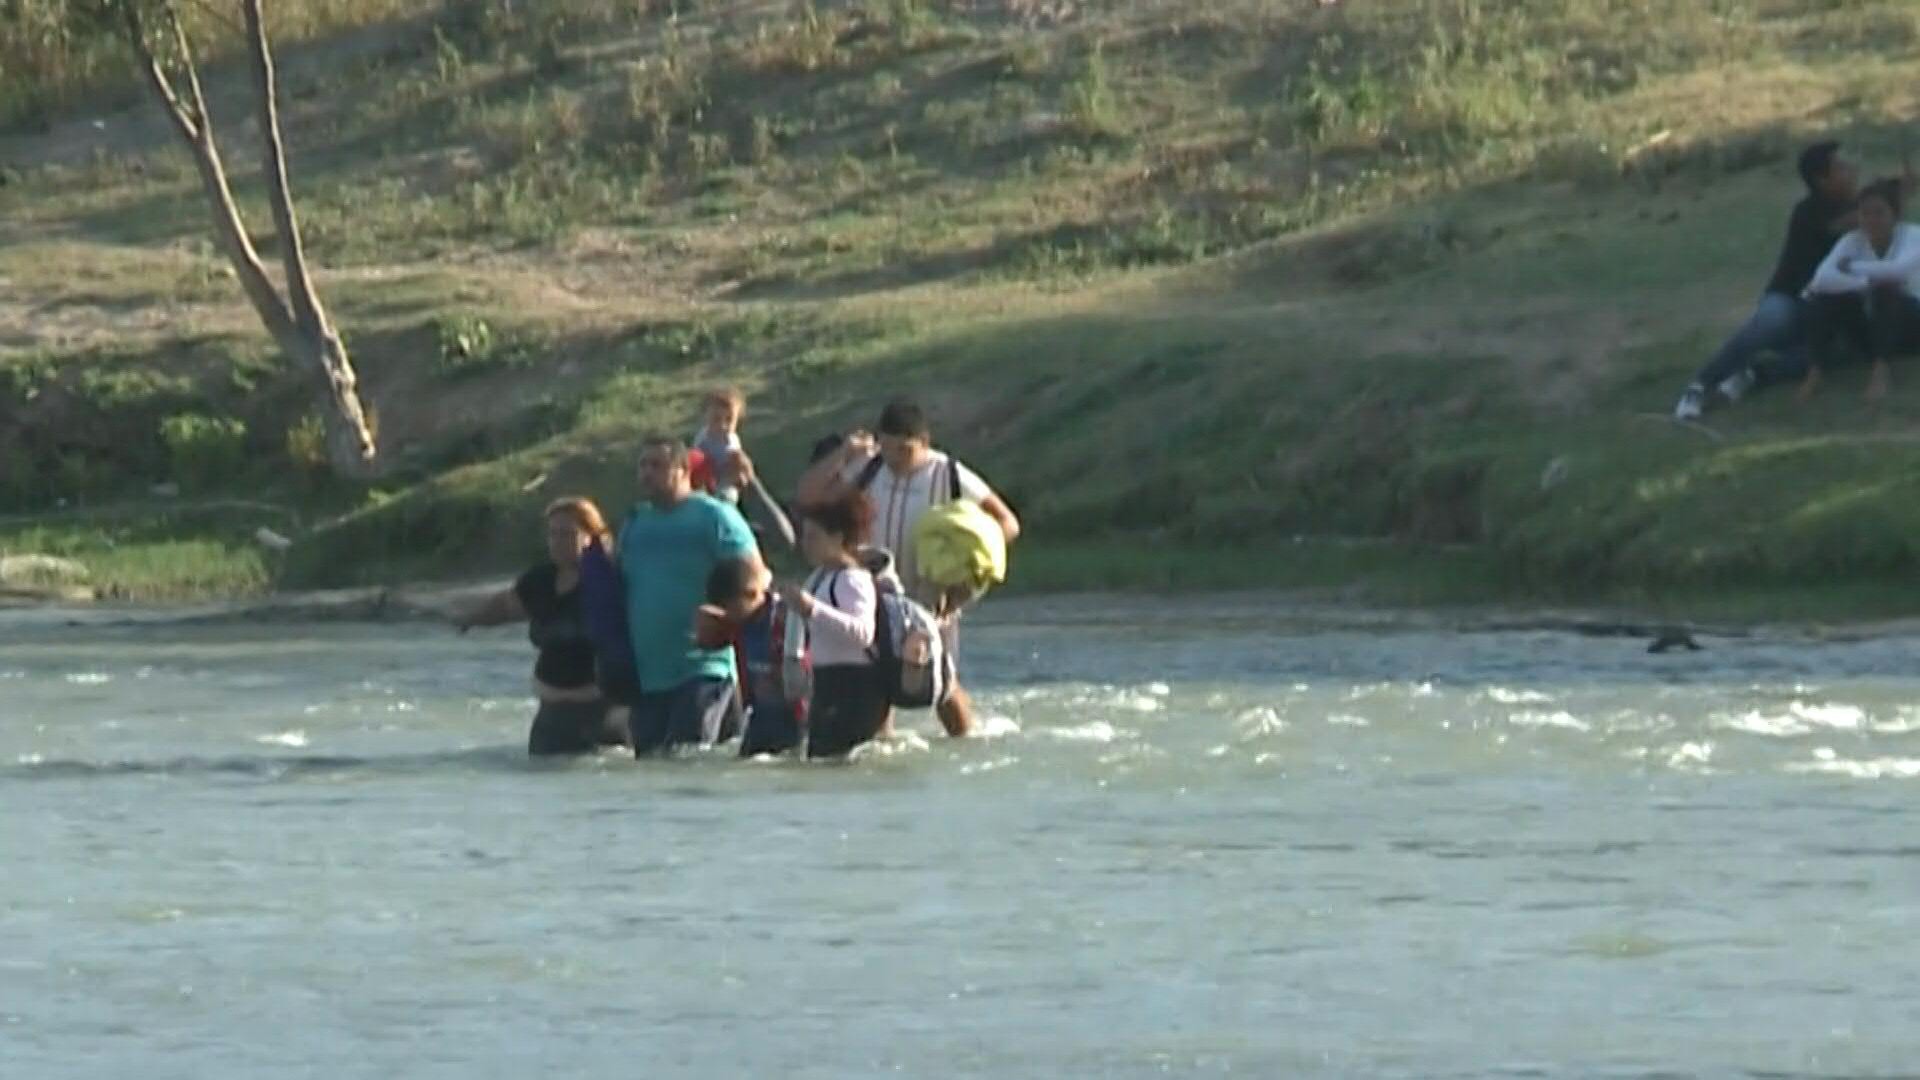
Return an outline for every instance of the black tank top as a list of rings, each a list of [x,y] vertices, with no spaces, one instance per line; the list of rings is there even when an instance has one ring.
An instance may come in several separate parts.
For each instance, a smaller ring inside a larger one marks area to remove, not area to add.
[[[595,654],[583,615],[578,585],[562,595],[556,591],[558,569],[552,562],[533,567],[520,577],[513,588],[529,618],[529,638],[539,652],[534,675],[543,683],[559,689],[575,689],[591,685],[595,682]]]

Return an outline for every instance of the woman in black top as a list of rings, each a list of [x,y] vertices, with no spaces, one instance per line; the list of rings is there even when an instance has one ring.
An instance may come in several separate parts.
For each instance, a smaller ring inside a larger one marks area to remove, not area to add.
[[[590,499],[562,499],[547,507],[546,542],[549,560],[526,571],[515,583],[454,620],[460,632],[476,627],[528,622],[530,639],[538,650],[533,685],[540,704],[529,737],[530,755],[590,753],[602,745],[621,745],[627,741],[624,719],[603,696],[596,682],[595,653],[583,615],[580,593],[580,556],[592,540],[609,543],[603,516]]]

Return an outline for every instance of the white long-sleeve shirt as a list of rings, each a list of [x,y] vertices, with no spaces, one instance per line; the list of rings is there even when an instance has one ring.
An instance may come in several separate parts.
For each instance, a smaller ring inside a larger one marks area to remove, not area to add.
[[[1863,230],[1855,229],[1842,237],[1820,266],[1807,290],[1808,295],[1864,292],[1876,286],[1895,285],[1920,298],[1920,226],[1902,223],[1896,226],[1892,242],[1884,256],[1875,251]]]
[[[869,650],[874,646],[877,624],[878,594],[872,574],[862,568],[816,570],[807,580],[806,587],[817,603],[807,621],[814,667],[872,664]]]

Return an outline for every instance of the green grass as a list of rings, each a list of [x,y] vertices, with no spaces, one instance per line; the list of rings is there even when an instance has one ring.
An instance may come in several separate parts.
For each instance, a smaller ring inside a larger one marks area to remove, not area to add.
[[[268,591],[277,572],[265,550],[254,543],[237,522],[199,519],[191,515],[158,514],[133,521],[31,525],[23,527],[0,524],[0,553],[30,553],[51,555],[80,562],[89,572],[86,583],[100,599],[148,602],[187,600],[211,596],[247,597]]]
[[[285,564],[259,567],[277,585],[352,584],[497,571],[528,555],[542,502],[577,490],[623,506],[634,442],[647,430],[691,431],[702,391],[724,381],[749,390],[748,443],[778,485],[818,433],[870,417],[895,392],[926,398],[945,442],[982,466],[1019,506],[1035,541],[1017,554],[1016,588],[1360,587],[1366,595],[1411,603],[1616,601],[1645,609],[1905,610],[1898,584],[1919,569],[1920,385],[1869,412],[1851,375],[1804,409],[1773,393],[1696,431],[1661,421],[1674,393],[1763,281],[1792,190],[1793,150],[1814,133],[1837,132],[1880,168],[1896,162],[1920,105],[1920,10],[1907,3],[1421,0],[1398,5],[1119,0],[1032,22],[1024,5],[891,0],[459,6],[353,38],[335,29],[416,9],[370,0],[313,13],[286,3],[289,136],[311,249],[377,412],[392,471],[367,487],[315,479],[310,375],[276,364],[201,234],[191,170],[130,117],[108,112],[102,152],[74,157],[58,133],[114,81],[100,66],[25,67],[53,136],[7,134],[18,177],[0,189],[0,269],[18,309],[0,303],[0,509],[35,514],[136,496],[181,470],[161,439],[169,416],[242,437],[193,458],[191,486],[297,504],[309,526]],[[173,550],[143,572],[217,591],[253,572],[215,547]],[[205,537],[162,514],[111,551]],[[256,228],[267,221],[243,140],[229,148]]]

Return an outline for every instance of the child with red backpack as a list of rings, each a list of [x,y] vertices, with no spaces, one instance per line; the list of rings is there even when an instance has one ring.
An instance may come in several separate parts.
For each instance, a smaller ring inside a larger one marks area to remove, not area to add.
[[[740,702],[747,716],[739,754],[744,757],[781,754],[797,750],[804,742],[811,672],[807,652],[807,632],[801,620],[789,618],[790,607],[770,589],[770,576],[763,566],[732,560],[715,566],[706,584],[706,604],[696,613],[696,637],[704,648],[732,647],[735,652]]]

